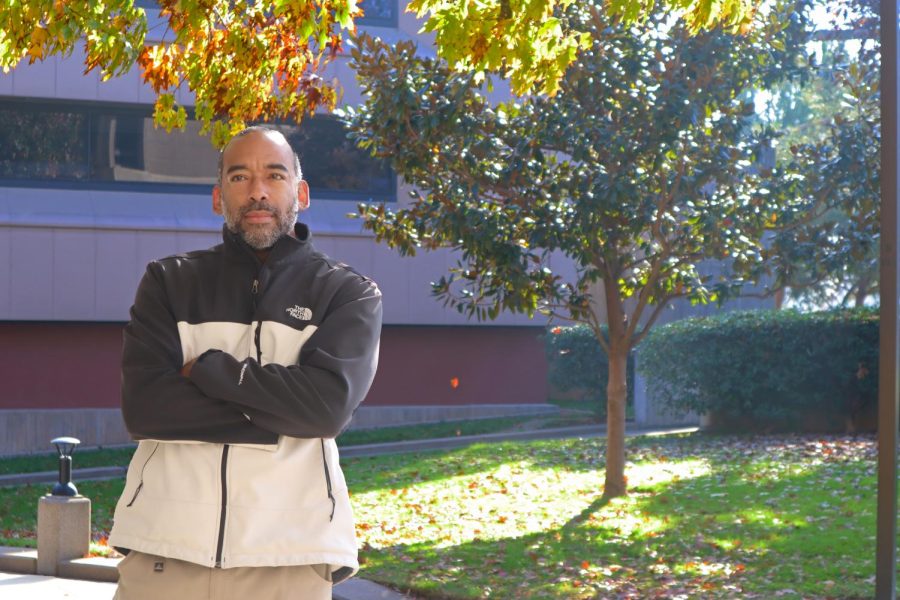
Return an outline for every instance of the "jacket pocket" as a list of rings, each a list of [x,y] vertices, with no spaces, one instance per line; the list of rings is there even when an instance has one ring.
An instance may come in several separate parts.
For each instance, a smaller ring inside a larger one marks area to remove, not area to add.
[[[333,521],[336,503],[333,493],[332,479],[327,458],[324,439],[320,438],[323,465],[326,485],[327,496],[331,504],[331,509],[329,519],[329,521]]]
[[[126,505],[126,507],[131,507],[139,496],[143,488],[144,482],[144,472],[150,461],[158,450],[160,442],[153,442],[154,444],[152,451],[150,451],[146,459],[144,459],[140,469],[139,482],[130,500]]]

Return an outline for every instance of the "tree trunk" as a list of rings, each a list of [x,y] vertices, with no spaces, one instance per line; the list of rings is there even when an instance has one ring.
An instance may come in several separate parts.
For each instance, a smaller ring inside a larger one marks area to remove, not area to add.
[[[866,276],[861,276],[860,280],[857,283],[854,294],[854,303],[856,308],[864,307],[866,298],[870,295],[869,290],[870,289],[869,282],[869,278]]]
[[[607,413],[607,448],[604,496],[610,498],[625,495],[627,490],[625,475],[625,428],[627,385],[626,372],[627,368],[628,346],[624,345],[610,344],[608,360]]]
[[[780,288],[775,292],[774,297],[774,306],[775,310],[781,310],[785,299],[785,288]]]

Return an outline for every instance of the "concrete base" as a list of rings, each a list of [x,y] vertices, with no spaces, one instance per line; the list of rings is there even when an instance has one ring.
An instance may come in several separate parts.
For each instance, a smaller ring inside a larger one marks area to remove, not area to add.
[[[43,575],[58,575],[59,562],[86,557],[89,551],[91,515],[91,499],[82,496],[68,497],[46,495],[39,500],[38,511],[38,546],[37,573]]]
[[[353,418],[348,429],[365,429],[465,420],[520,416],[552,416],[559,413],[559,406],[548,404],[472,404],[466,405],[380,406],[374,407],[360,406]]]
[[[60,561],[57,566],[56,576],[73,579],[116,583],[118,579],[117,566],[121,558],[113,558],[91,557]],[[27,548],[7,547],[0,547],[0,571],[32,575],[37,573],[38,555],[37,550]]]
[[[58,576],[67,578],[94,581],[103,581],[115,583],[118,581],[118,572],[117,568],[120,558],[113,558],[93,557],[91,558],[83,558],[66,561],[61,561],[58,565]]]
[[[35,574],[37,571],[37,551],[33,549],[16,547],[10,547],[2,546],[0,549],[0,571],[4,571],[28,574]]]

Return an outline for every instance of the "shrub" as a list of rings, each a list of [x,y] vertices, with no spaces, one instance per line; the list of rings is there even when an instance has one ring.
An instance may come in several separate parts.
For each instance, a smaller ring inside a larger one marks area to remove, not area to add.
[[[565,327],[554,327],[547,332],[545,347],[548,363],[548,377],[550,385],[558,391],[565,393],[570,392],[579,395],[581,400],[588,400],[595,404],[598,415],[606,416],[606,392],[608,380],[608,362],[606,354],[590,329],[585,324]],[[626,379],[628,389],[626,403],[630,415],[633,402],[634,370],[633,356],[629,356]]]
[[[805,313],[787,310],[732,312],[714,316],[677,321],[653,330],[640,346],[638,367],[647,380],[648,393],[664,407],[674,411],[692,410],[722,417],[734,424],[748,425],[750,419],[768,429],[795,427],[817,415],[818,428],[834,429],[848,426],[853,428],[863,414],[877,404],[878,358],[878,313],[867,309]]]

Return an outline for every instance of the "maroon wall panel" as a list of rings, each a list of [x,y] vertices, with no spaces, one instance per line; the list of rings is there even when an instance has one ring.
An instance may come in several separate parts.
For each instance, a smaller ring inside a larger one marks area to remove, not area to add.
[[[548,397],[546,360],[544,352],[542,327],[443,326],[388,326],[383,329],[379,367],[373,386],[366,400],[366,405],[440,405],[518,403],[545,403]],[[458,386],[453,387],[454,378]]]
[[[547,369],[540,327],[496,327],[386,326],[383,330],[378,374],[366,401],[367,406],[523,403],[541,403],[547,400]],[[120,373],[119,369],[122,335],[122,324],[0,323],[0,409],[27,408],[104,408],[119,406]]]
[[[0,323],[0,382],[0,409],[25,408],[106,408],[119,406],[120,374],[119,370],[122,339],[122,325],[93,323],[83,324],[66,324]]]

